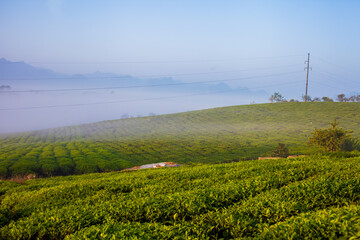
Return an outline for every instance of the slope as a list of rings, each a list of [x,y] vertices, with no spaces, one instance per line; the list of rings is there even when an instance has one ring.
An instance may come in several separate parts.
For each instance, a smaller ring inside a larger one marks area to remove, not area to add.
[[[312,150],[305,143],[311,132],[315,128],[327,127],[328,123],[337,117],[342,127],[353,130],[355,138],[360,136],[360,103],[319,103],[285,103],[236,106],[158,116],[108,121],[76,126],[37,131],[20,134],[4,136],[0,138],[0,177],[8,177],[33,173],[42,176],[47,176],[77,174],[118,170],[142,164],[167,161],[185,163],[193,162],[212,163],[235,161],[255,158],[259,156],[268,154],[279,141],[289,145],[291,153],[308,153]]]
[[[348,158],[330,158],[320,155],[316,157],[257,161],[248,161],[224,164],[210,164],[163,169],[149,169],[136,172],[113,172],[30,180],[21,185],[10,181],[0,181],[0,239],[168,239],[349,239],[360,235],[360,156]]]

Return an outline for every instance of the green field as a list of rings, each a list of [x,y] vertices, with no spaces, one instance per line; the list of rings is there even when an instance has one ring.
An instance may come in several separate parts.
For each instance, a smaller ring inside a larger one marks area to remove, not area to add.
[[[360,137],[360,103],[337,103],[315,102],[313,103],[284,103],[235,106],[167,115],[108,121],[90,124],[17,134],[0,136],[0,178],[10,178],[16,175],[26,175],[32,173],[42,177],[113,171],[143,164],[170,161],[181,163],[217,163],[253,159],[271,154],[271,150],[280,142],[285,143],[289,148],[291,154],[306,154],[316,151],[305,144],[313,129],[326,127],[334,118],[338,118],[342,127],[353,130],[353,136]]]
[[[222,239],[246,238],[259,239],[358,239],[360,235],[360,154],[353,152],[351,157],[330,157],[321,155],[296,159],[258,160],[221,164],[190,165],[174,168],[151,169],[127,172],[96,173],[83,175],[29,180],[22,184],[9,181],[0,181],[0,239]]]

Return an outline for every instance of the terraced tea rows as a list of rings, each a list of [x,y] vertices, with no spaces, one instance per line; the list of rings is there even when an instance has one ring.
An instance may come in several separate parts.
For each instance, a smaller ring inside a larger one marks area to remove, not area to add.
[[[360,155],[355,152],[351,158],[331,158],[324,156],[290,159],[269,160],[210,165],[195,165],[164,169],[150,169],[133,172],[118,172],[29,180],[22,185],[8,181],[0,182],[1,195],[0,220],[0,238],[5,239],[129,239],[208,239],[231,238],[283,239],[311,237],[321,239],[360,236]]]
[[[182,163],[196,162],[209,163],[214,163],[236,161],[244,159],[252,159],[269,154],[279,141],[288,145],[292,154],[305,154],[312,151],[305,143],[313,129],[327,126],[335,117],[339,118],[340,124],[345,128],[354,130],[353,136],[360,137],[360,103],[322,103],[292,103],[264,104],[221,108],[177,114],[102,122],[77,126],[60,128],[0,137],[0,177],[9,178],[15,175],[26,175],[32,173],[46,177],[51,176],[113,171],[144,164],[167,161]]]

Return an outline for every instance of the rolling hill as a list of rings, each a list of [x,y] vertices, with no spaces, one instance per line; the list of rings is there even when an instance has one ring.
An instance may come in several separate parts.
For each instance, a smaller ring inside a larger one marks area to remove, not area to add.
[[[286,103],[247,105],[219,108],[175,114],[107,121],[89,124],[9,135],[0,136],[0,177],[9,178],[15,175],[25,175],[34,173],[42,177],[112,171],[119,170],[138,165],[159,162],[168,162],[187,163],[191,162],[208,163],[218,163],[252,159],[269,154],[279,141],[288,145],[292,154],[306,154],[317,150],[306,146],[307,140],[314,128],[327,127],[330,121],[336,118],[340,121],[340,126],[354,131],[353,136],[360,137],[360,103],[331,103],[320,102],[316,103]]]
[[[0,181],[0,239],[168,239],[358,239],[360,232],[360,161],[358,153],[356,157],[331,157],[319,155],[305,158],[250,161],[222,164],[187,165],[176,168],[150,169],[128,172],[95,173],[77,176],[57,177],[31,180],[21,184],[9,181]]]

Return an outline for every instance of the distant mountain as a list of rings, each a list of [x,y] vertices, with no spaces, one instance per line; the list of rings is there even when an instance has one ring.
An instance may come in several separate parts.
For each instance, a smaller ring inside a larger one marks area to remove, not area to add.
[[[47,69],[35,67],[23,62],[12,62],[2,58],[0,60],[0,76],[1,84],[11,85],[13,91],[14,90],[24,85],[35,87],[39,84],[43,87],[51,87],[55,88],[61,86],[65,88],[85,86],[90,88],[97,87],[127,87],[132,89],[137,88],[141,88],[141,90],[145,90],[161,92],[164,91],[169,92],[191,92],[198,91],[217,92],[227,94],[237,94],[267,96],[268,94],[263,90],[257,91],[253,91],[247,88],[237,87],[239,88],[233,88],[225,83],[210,83],[202,82],[189,84],[178,80],[175,80],[171,77],[163,77],[141,78],[128,75],[123,75],[112,73],[106,73],[98,71],[90,74],[79,74],[69,75],[55,72]],[[143,86],[150,86],[150,85],[155,87],[140,87]],[[16,82],[16,85],[12,84]]]
[[[11,90],[11,86],[7,85],[0,85],[0,91],[4,91]]]
[[[24,62],[12,62],[7,60],[1,57],[0,62],[0,79],[3,80],[8,80],[27,79],[32,80],[30,79],[46,78],[50,78],[59,77],[63,75],[53,71],[46,69],[34,67]]]

